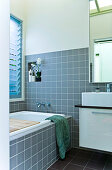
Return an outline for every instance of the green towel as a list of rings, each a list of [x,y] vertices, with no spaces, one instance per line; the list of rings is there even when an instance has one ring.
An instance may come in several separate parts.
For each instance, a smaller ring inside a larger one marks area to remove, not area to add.
[[[55,123],[56,127],[56,134],[57,146],[58,144],[60,158],[63,159],[65,158],[65,154],[70,144],[70,134],[69,127],[67,119],[61,116],[55,115],[53,116],[48,118],[45,120],[50,120]]]

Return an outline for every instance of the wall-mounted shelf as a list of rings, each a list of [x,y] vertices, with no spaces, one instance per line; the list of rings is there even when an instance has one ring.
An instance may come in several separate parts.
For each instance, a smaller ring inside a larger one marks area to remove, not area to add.
[[[38,71],[38,67],[36,63],[37,62],[30,62],[29,64],[28,62],[28,66],[29,78],[29,82],[40,82],[41,80],[41,73],[42,72]],[[31,75],[30,76],[30,71],[32,71]],[[32,68],[32,66],[33,66],[33,67]]]

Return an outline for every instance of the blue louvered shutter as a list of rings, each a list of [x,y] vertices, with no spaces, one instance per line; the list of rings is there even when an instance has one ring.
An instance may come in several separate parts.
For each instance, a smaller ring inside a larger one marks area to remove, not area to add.
[[[17,19],[15,19],[15,18],[11,16],[10,19],[10,50],[9,67],[9,76],[10,74],[9,81],[9,87],[10,95],[10,99],[21,98],[22,92],[22,84],[21,80],[22,74],[22,22]]]

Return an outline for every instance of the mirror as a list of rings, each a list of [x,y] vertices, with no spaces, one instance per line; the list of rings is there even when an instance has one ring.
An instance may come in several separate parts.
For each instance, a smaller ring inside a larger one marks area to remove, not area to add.
[[[99,83],[112,82],[112,0],[90,0],[90,46],[89,61],[90,68],[90,82],[95,83]]]

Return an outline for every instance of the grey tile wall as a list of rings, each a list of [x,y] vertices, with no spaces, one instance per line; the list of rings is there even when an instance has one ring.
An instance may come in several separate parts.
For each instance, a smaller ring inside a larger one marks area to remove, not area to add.
[[[10,113],[14,112],[27,110],[26,105],[26,103],[24,102],[10,102],[9,105],[9,109]]]
[[[46,127],[42,129],[27,135],[23,137],[17,139],[10,142],[10,170],[45,170],[55,162],[59,157],[57,146],[56,144],[55,125],[54,123],[52,123]],[[71,118],[68,118],[68,122],[71,130]]]
[[[105,84],[90,84],[89,81],[89,61],[88,48],[84,48],[82,49],[77,49],[47,53],[26,56],[26,60],[25,93],[25,102],[14,102],[10,103],[10,112],[20,111],[25,110],[40,111],[45,112],[60,113],[58,114],[63,113],[65,114],[73,117],[72,126],[72,147],[78,147],[79,135],[79,116],[78,109],[73,106],[81,103],[81,94],[82,92],[91,91],[95,91],[95,87],[99,87],[101,91],[105,91],[107,89],[106,88]],[[42,72],[42,81],[40,82],[29,83],[28,80],[28,62],[32,62],[37,60],[38,56],[42,59],[42,63],[43,63],[41,68]],[[49,102],[51,103],[51,107],[44,107],[38,108],[36,104],[38,102]]]
[[[57,113],[61,114],[65,114],[73,117],[72,126],[72,147],[78,147],[79,143],[79,116],[78,109],[73,106],[81,103],[81,94],[82,92],[91,91],[95,91],[95,87],[100,87],[100,91],[105,91],[105,84],[90,84],[89,81],[89,65],[88,48],[82,48],[84,49],[79,49],[63,51],[55,52],[26,56],[26,86],[25,84],[26,90],[26,106],[27,110],[28,110]],[[36,61],[39,56],[42,60],[42,64],[43,63],[41,68],[42,74],[42,80],[41,82],[37,82],[29,83],[28,80],[28,62],[32,62]],[[51,103],[51,107],[44,107],[38,108],[36,104],[38,102],[42,102]]]

